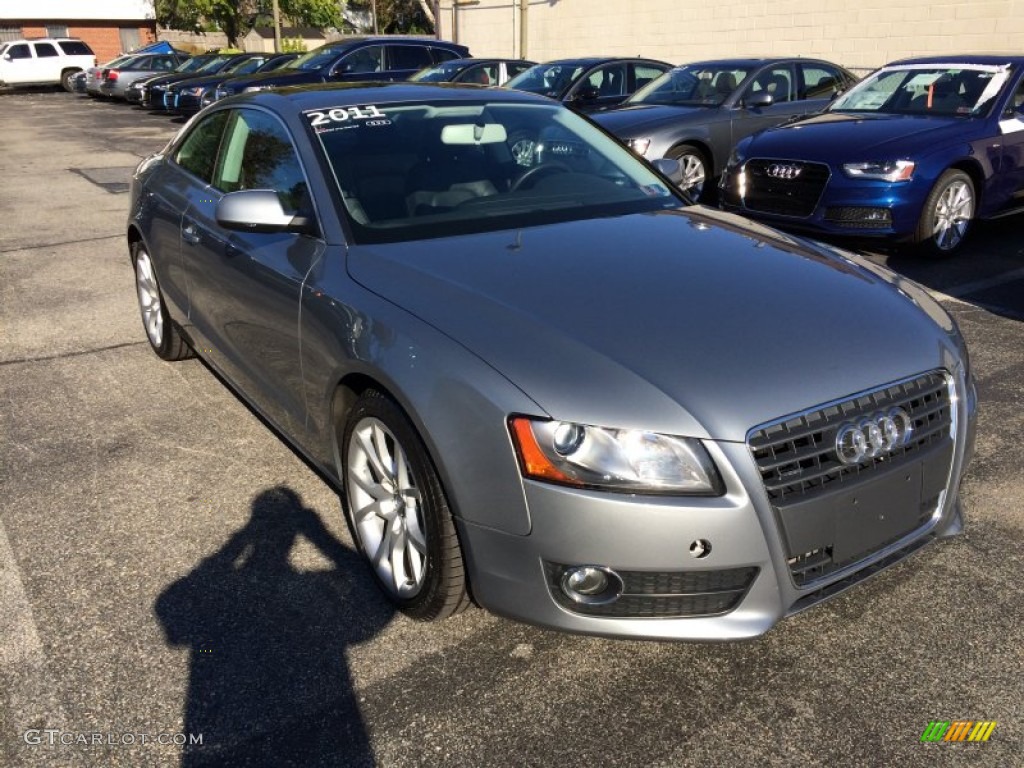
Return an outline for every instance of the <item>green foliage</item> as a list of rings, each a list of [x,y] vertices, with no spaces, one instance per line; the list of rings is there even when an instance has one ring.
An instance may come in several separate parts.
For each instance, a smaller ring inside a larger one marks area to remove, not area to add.
[[[202,32],[210,23],[227,34],[229,45],[235,45],[238,39],[250,30],[258,19],[265,18],[271,13],[271,0],[155,0],[156,19],[158,23],[169,28],[192,32]],[[315,27],[321,29],[341,26],[340,3],[335,0],[278,0],[283,21],[298,25]]]
[[[281,39],[281,52],[286,53],[302,53],[308,50],[307,46],[303,39],[299,37],[286,37]]]
[[[418,0],[376,0],[377,24],[378,31],[383,34],[429,34],[433,32],[433,26],[425,14]],[[349,4],[355,8],[372,11],[374,4],[369,0],[349,0]]]

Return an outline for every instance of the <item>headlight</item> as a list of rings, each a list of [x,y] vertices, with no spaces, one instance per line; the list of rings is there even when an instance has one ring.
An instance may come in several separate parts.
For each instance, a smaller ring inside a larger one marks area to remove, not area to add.
[[[909,181],[913,174],[915,163],[909,160],[895,160],[893,161],[874,161],[847,163],[842,166],[844,171],[850,178],[864,178],[881,180],[890,182]]]
[[[631,139],[626,141],[626,143],[638,156],[644,156],[649,148],[651,142],[651,138],[639,138],[637,139]]]
[[[545,421],[515,416],[509,423],[524,476],[529,478],[570,486],[626,492],[671,495],[720,495],[724,492],[722,480],[705,448],[698,440],[638,430],[615,429],[557,421]]]
[[[262,86],[252,86],[246,87],[243,91],[243,93],[255,92],[263,90],[265,88]]]

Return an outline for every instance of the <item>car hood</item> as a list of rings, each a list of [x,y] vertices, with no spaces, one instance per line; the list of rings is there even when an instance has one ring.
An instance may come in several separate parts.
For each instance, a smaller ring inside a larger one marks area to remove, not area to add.
[[[156,76],[146,80],[146,84],[152,86],[163,86],[194,78],[200,76],[193,73],[173,73],[175,74],[162,75]]]
[[[956,342],[934,322],[950,320],[922,291],[924,308],[892,284],[893,276],[883,269],[810,246],[730,214],[697,208],[567,223],[409,243],[350,247],[347,266],[353,279],[450,336],[502,373],[554,418],[622,428],[655,429],[681,435],[741,442],[754,425],[943,365]]]
[[[177,84],[179,88],[204,87],[216,85],[232,76],[229,74],[211,74],[209,75],[196,76],[180,80]]]
[[[844,161],[850,159],[882,159],[892,156],[906,156],[934,146],[944,141],[962,136],[973,124],[969,118],[839,113],[826,112],[763,131],[742,146],[745,156],[764,156],[823,161]]]
[[[635,135],[641,132],[653,131],[667,125],[690,121],[697,122],[706,119],[717,110],[704,107],[697,107],[645,104],[636,104],[610,110],[593,116],[594,120],[607,130],[617,135]]]

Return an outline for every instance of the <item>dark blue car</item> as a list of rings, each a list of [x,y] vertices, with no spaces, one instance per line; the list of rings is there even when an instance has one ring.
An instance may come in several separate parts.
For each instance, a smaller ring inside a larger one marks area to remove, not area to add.
[[[775,224],[831,234],[881,237],[914,244],[930,255],[951,254],[962,244],[972,221],[1024,211],[1024,56],[946,56],[903,60],[881,68],[834,101],[825,112],[761,132],[739,143],[722,177],[722,207]]]

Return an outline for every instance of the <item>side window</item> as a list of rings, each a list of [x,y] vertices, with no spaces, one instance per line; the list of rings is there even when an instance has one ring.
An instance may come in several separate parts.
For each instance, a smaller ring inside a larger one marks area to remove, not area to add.
[[[623,62],[617,64],[607,65],[596,70],[589,75],[586,82],[589,86],[597,89],[599,97],[621,96],[627,94],[626,73],[626,66]]]
[[[225,135],[224,146],[219,158],[213,184],[215,188],[227,192],[249,189],[272,190],[278,193],[286,212],[293,215],[301,211],[309,213],[311,208],[304,175],[293,145],[285,129],[276,119],[265,113],[250,109],[234,110]]]
[[[52,57],[57,57],[59,54],[53,45],[48,43],[37,43],[34,45],[37,58]]]
[[[228,115],[228,111],[219,111],[199,122],[184,139],[175,154],[174,159],[176,163],[191,173],[208,183],[212,180],[214,167],[221,138]]]
[[[634,90],[638,90],[648,84],[662,75],[665,70],[648,65],[642,64],[635,64],[634,66],[635,83]]]
[[[32,54],[27,44],[16,44],[18,45],[13,45],[8,48],[5,55],[9,55],[11,59],[28,59],[32,58]]]
[[[400,45],[393,45],[388,47],[390,61],[389,70],[418,70],[433,64],[428,48],[424,46]]]
[[[461,58],[458,54],[450,50],[439,48],[431,48],[430,50],[432,54],[434,63],[440,63],[454,59]]]
[[[458,79],[459,82],[487,85],[494,85],[498,84],[499,76],[497,64],[480,64],[468,68]]]
[[[176,65],[174,58],[167,56],[154,57],[153,69],[159,71],[165,71],[172,70]]]
[[[71,40],[73,41],[58,41],[59,47],[63,50],[65,54],[70,56],[77,55],[93,55],[93,51],[84,42]]]
[[[795,99],[795,93],[792,68],[787,65],[766,70],[759,75],[751,87],[750,92],[755,93],[766,91],[773,96],[773,103],[785,103]]]
[[[506,66],[508,76],[510,79],[520,74],[534,65],[525,63],[507,63]]]
[[[347,56],[335,67],[335,72],[341,74],[357,74],[378,72],[383,70],[382,56],[383,50],[382,46],[370,46],[354,51]]]
[[[843,87],[845,80],[841,73],[833,68],[818,64],[801,64],[804,85],[800,95],[800,99],[818,99],[831,98]]]

